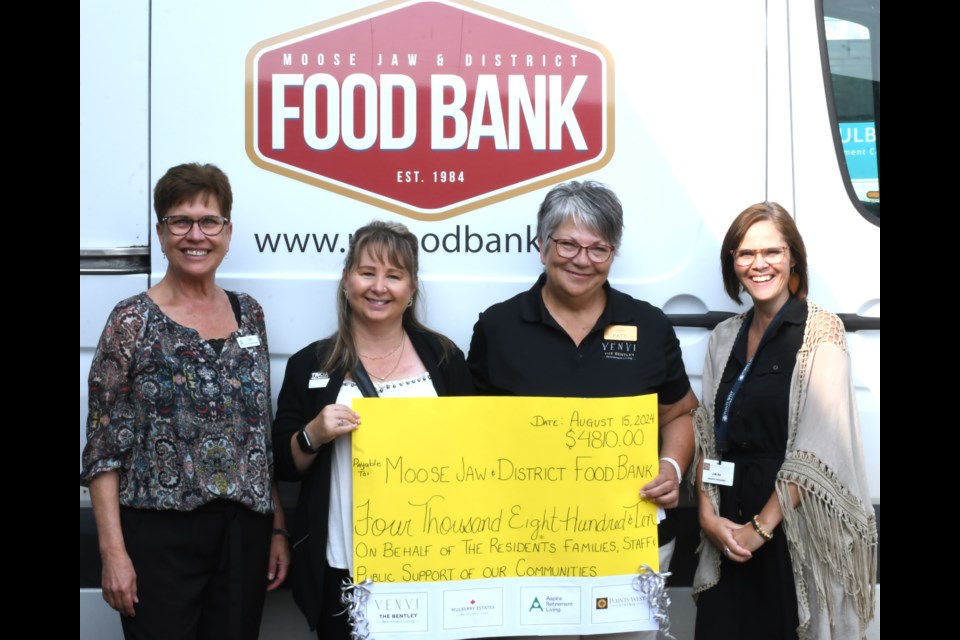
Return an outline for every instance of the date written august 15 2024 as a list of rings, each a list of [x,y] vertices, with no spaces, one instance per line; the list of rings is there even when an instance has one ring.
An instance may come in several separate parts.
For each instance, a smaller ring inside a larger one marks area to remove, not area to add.
[[[611,448],[619,446],[641,446],[644,441],[644,430],[656,427],[656,415],[652,413],[629,414],[608,416],[584,415],[579,411],[575,411],[567,418],[546,416],[538,414],[531,417],[529,425],[539,428],[566,428],[563,434],[566,448],[571,449],[578,446],[589,448]]]

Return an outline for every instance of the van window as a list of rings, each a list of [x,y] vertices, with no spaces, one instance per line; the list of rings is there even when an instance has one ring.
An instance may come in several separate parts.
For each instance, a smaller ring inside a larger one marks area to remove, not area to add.
[[[837,143],[838,157],[845,171],[848,191],[861,213],[879,226],[880,210],[880,61],[879,55],[880,17],[879,0],[823,0],[823,42],[829,67],[826,71],[827,93],[833,104],[831,112]]]

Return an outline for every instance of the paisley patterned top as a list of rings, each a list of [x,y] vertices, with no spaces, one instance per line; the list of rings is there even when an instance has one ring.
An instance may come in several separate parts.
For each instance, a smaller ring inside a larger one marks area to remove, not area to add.
[[[259,513],[271,513],[274,509],[270,488],[272,473],[271,423],[272,419],[268,347],[262,307],[250,296],[240,293],[240,328],[227,339],[220,355],[193,329],[185,327],[168,318],[145,292],[120,302],[112,311],[102,335],[89,373],[89,408],[87,442],[82,455],[81,485],[87,485],[94,476],[114,469],[119,472],[121,505],[137,508],[188,511],[220,498],[236,501]]]

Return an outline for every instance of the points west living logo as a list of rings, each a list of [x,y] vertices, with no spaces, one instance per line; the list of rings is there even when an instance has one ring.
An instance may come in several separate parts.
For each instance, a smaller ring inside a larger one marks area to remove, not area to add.
[[[385,3],[262,41],[247,56],[246,141],[248,155],[259,167],[418,219],[439,220],[591,171],[607,163],[613,152],[613,64],[603,45],[472,2],[414,1]]]

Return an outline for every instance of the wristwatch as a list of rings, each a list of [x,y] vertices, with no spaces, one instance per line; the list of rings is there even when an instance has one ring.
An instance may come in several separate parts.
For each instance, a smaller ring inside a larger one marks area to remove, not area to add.
[[[313,454],[317,453],[318,448],[313,448],[311,441],[304,428],[297,432],[296,439],[300,448],[304,453]]]

